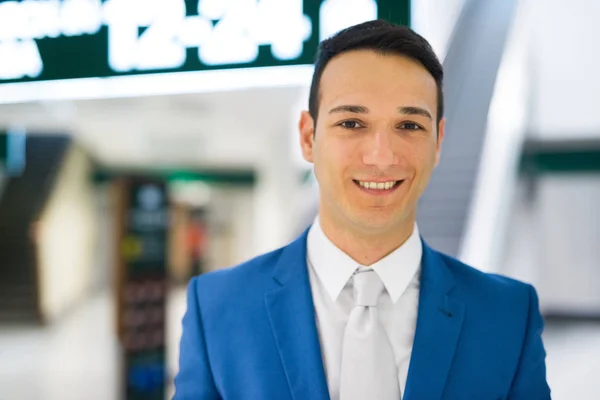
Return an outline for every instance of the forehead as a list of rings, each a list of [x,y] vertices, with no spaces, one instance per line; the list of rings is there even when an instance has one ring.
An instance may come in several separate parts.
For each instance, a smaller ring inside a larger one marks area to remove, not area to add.
[[[433,114],[436,110],[437,94],[436,82],[429,72],[418,62],[404,56],[392,54],[380,54],[370,50],[359,50],[344,53],[335,57],[328,63],[323,72],[320,84],[320,107],[329,107],[348,102],[357,104],[362,103],[390,103],[390,107],[409,106],[420,106],[428,108]]]

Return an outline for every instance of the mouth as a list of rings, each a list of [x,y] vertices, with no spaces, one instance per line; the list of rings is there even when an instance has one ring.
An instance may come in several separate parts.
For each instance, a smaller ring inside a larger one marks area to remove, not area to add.
[[[378,195],[390,194],[391,193],[398,189],[398,188],[405,180],[393,180],[381,182],[365,181],[353,180],[359,189],[368,193]]]

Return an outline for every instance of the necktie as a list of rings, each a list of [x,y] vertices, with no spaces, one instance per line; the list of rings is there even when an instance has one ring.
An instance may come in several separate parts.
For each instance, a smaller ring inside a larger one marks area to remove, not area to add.
[[[340,392],[340,400],[401,400],[399,387],[398,374],[392,348],[385,332],[379,320],[377,307],[378,299],[383,290],[383,283],[374,270],[357,271],[354,275],[354,293],[355,305],[351,311],[345,331],[343,341]]]

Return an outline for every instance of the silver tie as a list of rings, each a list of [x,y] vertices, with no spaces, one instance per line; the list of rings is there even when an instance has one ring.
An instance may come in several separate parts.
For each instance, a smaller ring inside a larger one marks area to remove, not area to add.
[[[342,361],[340,391],[340,400],[397,400],[401,399],[397,369],[392,348],[387,336],[379,320],[377,307],[378,299],[383,290],[383,283],[377,274],[372,270],[355,272],[354,279],[354,294],[355,304],[349,316],[343,339]]]

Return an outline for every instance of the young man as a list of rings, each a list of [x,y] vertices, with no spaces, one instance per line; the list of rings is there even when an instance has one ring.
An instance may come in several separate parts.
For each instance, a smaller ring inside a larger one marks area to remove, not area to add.
[[[194,278],[188,289],[188,309],[183,321],[180,364],[175,399],[292,399],[296,400],[411,399],[550,399],[550,391],[546,382],[545,353],[541,337],[543,324],[534,287],[502,276],[485,274],[433,250],[420,238],[415,221],[417,203],[438,163],[444,135],[442,67],[427,42],[411,30],[381,21],[371,21],[347,29],[320,44],[309,100],[309,111],[301,114],[299,125],[301,147],[306,160],[313,163],[320,190],[319,215],[310,229],[290,245],[230,269]]]

